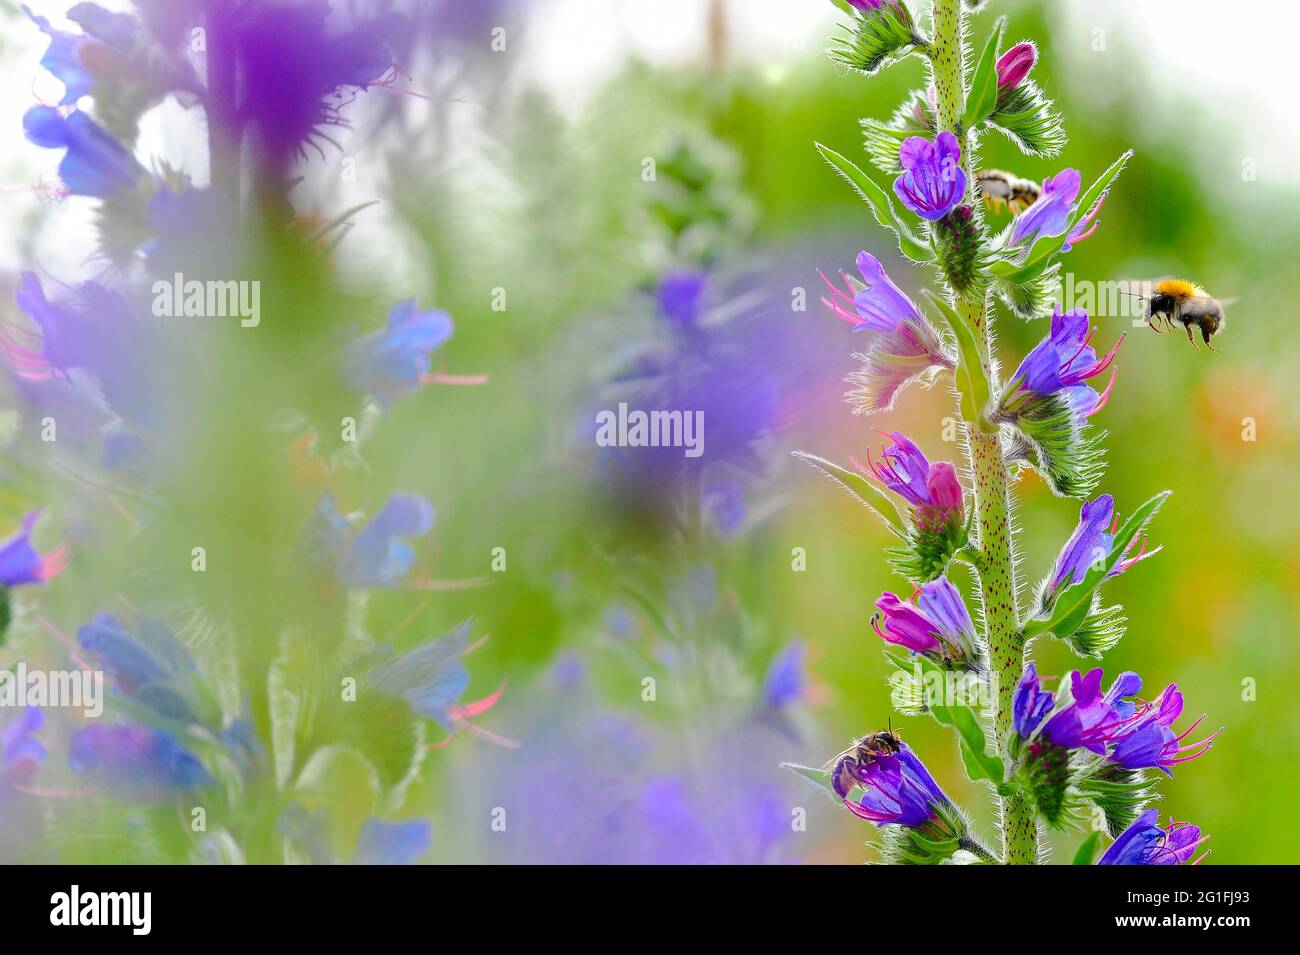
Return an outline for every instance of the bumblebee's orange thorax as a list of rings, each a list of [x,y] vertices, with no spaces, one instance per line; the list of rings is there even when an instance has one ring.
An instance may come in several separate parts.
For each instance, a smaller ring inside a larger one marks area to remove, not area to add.
[[[1168,279],[1160,282],[1155,286],[1155,291],[1179,299],[1184,299],[1196,296],[1202,296],[1206,294],[1200,287],[1188,281],[1176,279]]]

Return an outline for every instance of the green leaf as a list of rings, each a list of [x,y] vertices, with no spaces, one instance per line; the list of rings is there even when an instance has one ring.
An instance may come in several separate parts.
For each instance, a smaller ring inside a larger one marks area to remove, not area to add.
[[[1033,80],[1027,78],[1015,89],[1002,93],[996,108],[988,118],[988,124],[1011,140],[1023,153],[1041,158],[1052,158],[1059,154],[1068,141],[1062,118],[1051,101]]]
[[[820,788],[836,802],[840,802],[840,796],[834,791],[831,775],[828,771],[789,762],[782,762],[780,766],[811,782]]]
[[[1072,865],[1092,865],[1099,845],[1101,833],[1094,829],[1080,844],[1072,859]]]
[[[822,156],[854,189],[863,200],[869,205],[878,224],[894,233],[898,239],[901,253],[914,261],[925,263],[931,262],[934,256],[929,245],[917,238],[898,212],[892,197],[858,166],[846,157],[816,141],[814,145]]]
[[[982,432],[995,433],[998,427],[987,420],[984,413],[989,404],[990,396],[990,387],[981,362],[978,346],[973,331],[944,298],[926,290],[924,295],[943,315],[955,337],[959,348],[959,358],[956,376],[963,399],[963,415]]]
[[[993,112],[997,102],[998,89],[997,82],[996,61],[1006,23],[1006,17],[999,17],[996,21],[977,64],[970,89],[967,94],[964,121],[966,128],[972,128],[981,122]]]
[[[905,6],[889,4],[874,10],[853,10],[853,22],[833,39],[830,54],[833,60],[869,76],[907,55],[918,40],[910,14]]]
[[[878,516],[894,534],[905,540],[909,537],[904,529],[905,520],[897,505],[886,492],[864,476],[818,456],[806,452],[794,451],[793,456],[817,468],[852,494]],[[886,515],[889,509],[898,517],[897,522]]]
[[[1110,187],[1133,154],[1133,149],[1124,152],[1092,185],[1076,205],[1074,213],[1064,231],[1058,236],[1037,239],[1023,265],[1012,277],[1014,281],[1022,273],[1029,279],[1041,273],[1041,269],[1036,273],[1029,270],[1047,257],[1058,254],[1079,222],[1091,209],[1096,202]]]
[[[1069,636],[1082,625],[1093,606],[1093,595],[1170,495],[1173,491],[1165,490],[1151,497],[1133,513],[1116,534],[1110,551],[1105,560],[1091,567],[1081,582],[1066,587],[1053,604],[1048,616],[1035,618],[1027,623],[1024,629],[1026,639],[1048,632]]]

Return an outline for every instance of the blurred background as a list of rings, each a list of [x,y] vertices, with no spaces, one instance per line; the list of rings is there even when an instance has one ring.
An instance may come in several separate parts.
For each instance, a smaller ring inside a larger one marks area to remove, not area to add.
[[[844,463],[900,429],[935,459],[957,459],[948,388],[909,389],[887,416],[856,418],[842,399],[860,342],[819,303],[821,280],[869,249],[914,298],[925,281],[811,146],[814,139],[863,162],[859,118],[886,117],[925,81],[921,60],[910,59],[869,80],[838,67],[824,52],[842,14],[825,0],[334,2],[328,28],[341,32],[396,11],[391,81],[346,96],[328,142],[304,151],[279,187],[292,216],[257,226],[232,273],[262,281],[262,325],[148,323],[104,335],[122,381],[86,406],[77,378],[35,383],[10,373],[3,394],[0,532],[39,507],[38,550],[68,542],[70,566],[42,586],[14,587],[0,666],[66,667],[88,644],[75,636],[96,614],[162,622],[193,655],[182,694],[210,731],[152,720],[121,678],[105,719],[166,729],[202,761],[210,787],[120,786],[109,754],[78,762],[79,712],[47,712],[41,765],[0,810],[31,825],[0,826],[0,858],[9,861],[311,861],[359,857],[369,820],[428,823],[424,862],[860,862],[874,857],[871,829],[779,763],[820,764],[891,717],[886,663],[868,622],[881,590],[908,591],[883,562],[889,536],[867,511],[790,456],[798,448]],[[1137,152],[1102,211],[1100,232],[1068,256],[1074,282],[1186,276],[1232,304],[1214,355],[1116,316],[1097,315],[1102,342],[1126,332],[1115,393],[1098,422],[1110,432],[1106,489],[1124,514],[1163,487],[1175,491],[1151,530],[1163,553],[1108,585],[1130,616],[1129,634],[1103,665],[1141,672],[1152,695],[1171,681],[1223,737],[1163,786],[1162,810],[1212,833],[1210,863],[1293,863],[1292,768],[1300,739],[1295,622],[1300,616],[1300,511],[1290,500],[1298,445],[1295,314],[1300,120],[1287,99],[1300,74],[1286,43],[1294,14],[1269,4],[993,1],[972,17],[977,38],[1006,13],[1009,39],[1038,42],[1036,77],[1064,114],[1071,143],[1052,163],[1026,159],[1000,136],[981,141],[981,162],[1036,181],[1072,165],[1090,181],[1127,147]],[[7,95],[0,104],[0,314],[7,326],[31,327],[15,300],[23,270],[38,273],[50,299],[77,282],[131,285],[140,262],[108,256],[99,200],[56,190],[58,155],[23,138],[23,113],[64,90],[40,65],[48,39],[14,3],[0,2]],[[326,491],[360,525],[399,492],[425,497],[437,513],[399,586],[321,585],[305,535]],[[410,297],[455,323],[424,386],[386,404],[349,391],[334,357]],[[182,170],[191,189],[213,183],[203,109],[172,91],[116,123],[83,101],[154,176]],[[597,446],[596,413],[619,405],[704,409],[705,453]],[[1078,512],[1027,471],[1016,485],[1025,589],[1047,573]],[[996,822],[982,788],[966,781],[952,737],[928,718],[891,719],[988,840]],[[465,623],[466,655],[418,661],[435,678],[417,704],[390,663]],[[1000,315],[998,354],[1013,366],[1045,328]],[[186,212],[176,240],[194,262],[212,262],[210,223]],[[124,423],[157,453],[133,469],[108,453]],[[1041,673],[1058,674],[1087,664],[1046,640],[1033,648]],[[32,12],[75,34],[64,2],[31,2]],[[329,247],[315,230],[372,200]],[[1080,835],[1051,834],[1054,859],[1068,858]],[[362,440],[339,439],[342,418],[356,418]],[[60,420],[58,441],[40,440],[47,415]],[[360,683],[360,699],[339,699],[348,678]],[[192,547],[206,547],[207,569],[193,569]],[[411,707],[372,705],[387,691]]]

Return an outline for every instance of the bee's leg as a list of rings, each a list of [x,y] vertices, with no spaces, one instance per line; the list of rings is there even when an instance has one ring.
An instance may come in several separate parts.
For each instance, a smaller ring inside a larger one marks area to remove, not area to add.
[[[1212,345],[1210,333],[1207,327],[1203,326],[1201,328],[1203,340],[1206,345],[1211,351],[1217,352],[1221,351]]]
[[[1189,341],[1193,346],[1195,350],[1199,351],[1200,347],[1196,345],[1193,336],[1193,325],[1189,323],[1185,325],[1185,327]]]

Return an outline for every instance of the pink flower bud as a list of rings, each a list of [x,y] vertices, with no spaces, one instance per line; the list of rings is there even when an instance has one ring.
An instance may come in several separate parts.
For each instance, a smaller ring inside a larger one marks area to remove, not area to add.
[[[1023,42],[1014,46],[1000,57],[996,64],[999,91],[1014,89],[1024,80],[1036,62],[1036,49],[1031,42]]]

